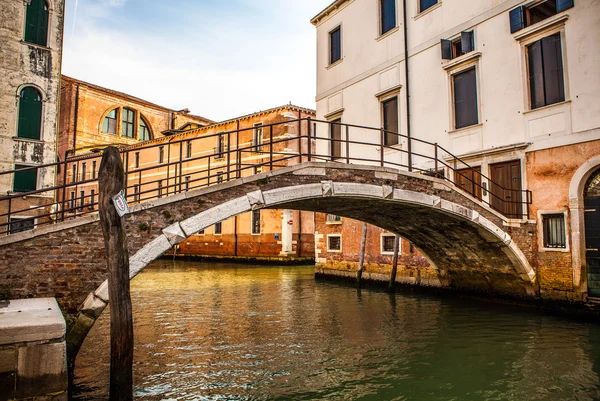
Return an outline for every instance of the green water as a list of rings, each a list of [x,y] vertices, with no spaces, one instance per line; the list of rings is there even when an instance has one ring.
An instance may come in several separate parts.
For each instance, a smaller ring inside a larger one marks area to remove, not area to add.
[[[580,323],[524,310],[472,301],[369,291],[315,281],[311,267],[264,267],[157,261],[131,283],[135,326],[134,394],[138,400],[415,400],[600,400],[600,325]],[[106,399],[108,390],[109,354],[109,320],[106,312],[99,320],[86,341],[77,360],[75,400]]]

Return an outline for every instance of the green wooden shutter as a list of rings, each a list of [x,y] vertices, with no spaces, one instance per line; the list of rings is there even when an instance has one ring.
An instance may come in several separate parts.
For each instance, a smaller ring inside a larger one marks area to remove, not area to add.
[[[556,5],[557,13],[559,13],[568,9],[574,7],[574,0],[557,0]]]
[[[510,25],[511,33],[514,33],[525,28],[525,9],[523,5],[514,9],[509,12]]]
[[[31,3],[27,6],[26,15],[25,37],[25,41],[43,46],[47,45],[48,22],[49,14],[47,7],[46,0],[31,0]]]
[[[14,173],[13,192],[29,192],[37,190],[37,169],[31,169],[24,171],[18,171]],[[26,168],[31,166],[21,165],[15,165],[15,170]]]
[[[444,39],[442,39],[441,42],[441,49],[442,59],[449,60],[453,59],[452,58],[452,41]]]
[[[475,49],[474,42],[474,31],[464,31],[466,32],[461,32],[461,49],[463,54],[467,54]]]
[[[41,136],[42,103],[39,91],[32,87],[26,87],[21,92],[19,104],[19,115],[17,136],[21,138],[35,139],[40,140]]]

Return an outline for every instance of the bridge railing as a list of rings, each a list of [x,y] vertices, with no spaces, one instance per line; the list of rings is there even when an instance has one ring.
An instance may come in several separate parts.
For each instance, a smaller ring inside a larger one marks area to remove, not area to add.
[[[508,217],[518,219],[529,218],[531,191],[507,188],[484,175],[479,168],[474,167],[437,144],[379,128],[304,118],[259,126],[201,135],[199,130],[121,148],[127,184],[126,194],[129,204],[140,203],[307,161],[323,161],[392,167],[446,180]],[[8,171],[0,172],[0,183],[12,182],[14,176],[21,174],[38,177],[43,174],[55,174],[55,186],[6,194],[0,198],[0,232],[10,234],[43,225],[72,219],[97,212],[98,198],[98,175],[102,154],[101,150],[94,153],[66,158],[60,162]]]

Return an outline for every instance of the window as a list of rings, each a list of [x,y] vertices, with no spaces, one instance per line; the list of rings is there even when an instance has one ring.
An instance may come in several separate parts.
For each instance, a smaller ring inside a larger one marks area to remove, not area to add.
[[[564,214],[548,214],[546,215],[542,215],[543,225],[543,240],[544,248],[551,248],[566,249],[566,238],[565,219]]]
[[[150,131],[148,127],[148,125],[143,118],[143,117],[140,116],[139,135],[139,140],[142,141],[147,141],[151,139]]]
[[[339,26],[329,33],[330,43],[330,65],[333,64],[341,59],[341,27]]]
[[[20,193],[25,193],[35,191],[37,188],[37,168],[32,168],[27,170],[21,171],[17,171],[14,173],[13,192]],[[24,169],[30,167],[25,165],[15,165],[15,170]]]
[[[93,161],[92,164],[92,179],[96,179],[97,175],[97,161]]]
[[[331,214],[327,214],[326,220],[326,224],[339,224],[343,221],[342,220],[341,216]]]
[[[135,152],[134,157],[134,168],[136,168],[136,169],[140,167],[140,152]]]
[[[48,6],[45,0],[31,0],[26,9],[25,38],[25,42],[33,43],[42,46],[47,46],[48,26],[49,15]]]
[[[382,103],[383,113],[383,126],[385,131],[384,136],[384,146],[393,146],[399,144],[399,138],[397,134],[399,133],[398,114],[398,98],[394,97]]]
[[[333,234],[327,236],[327,251],[330,252],[334,252],[338,253],[342,251],[342,238],[340,234]]]
[[[70,194],[69,208],[69,212],[73,213],[75,212],[76,204],[76,198],[75,200],[76,195],[75,191],[71,191]]]
[[[158,194],[158,198],[162,198],[163,194],[163,180],[159,180],[157,186]]]
[[[14,234],[25,231],[32,230],[35,226],[35,219],[30,217],[11,217],[9,223],[9,234]]]
[[[332,160],[342,157],[342,152],[341,131],[342,133],[341,119],[337,119],[330,122],[329,126],[330,130],[330,153]]]
[[[253,210],[252,213],[251,218],[252,234],[260,234],[261,232],[261,214],[260,210]]]
[[[381,16],[381,33],[382,35],[388,32],[396,27],[396,0],[381,0],[380,4]]]
[[[74,183],[77,181],[77,164],[73,164],[72,167],[72,173],[71,182]]]
[[[117,119],[117,109],[113,110],[107,114],[103,122],[102,128],[102,132],[105,133],[109,134],[116,135]]]
[[[393,254],[395,249],[394,248],[395,246],[396,236],[392,234],[385,234],[381,235],[381,253],[384,254]]]
[[[215,149],[215,159],[219,159],[224,157],[225,147],[225,135],[221,133],[217,136],[217,145]]]
[[[21,138],[40,140],[41,136],[42,110],[42,100],[41,93],[36,88],[30,87],[26,87],[21,90],[19,100],[19,112],[17,136]]]
[[[159,164],[163,164],[164,162],[164,146],[160,146],[159,148],[158,163]]]
[[[83,191],[80,191],[79,206],[79,211],[82,212],[83,212],[84,208],[85,198],[85,191],[81,190]]]
[[[86,180],[87,172],[87,163],[85,162],[83,162],[81,168],[81,181],[85,181]]]
[[[187,141],[186,144],[186,158],[188,158],[188,159],[192,157],[192,152],[193,150],[192,146],[192,141]]]
[[[90,210],[95,210],[95,191],[93,188],[90,192]]]
[[[541,107],[561,102],[565,100],[564,80],[561,41],[560,32],[556,34],[543,38],[527,46],[529,69],[529,80],[531,103],[531,109],[535,109]]]
[[[223,183],[224,181],[224,173],[221,171],[220,170],[217,174],[216,178],[217,184]]]
[[[262,166],[254,166],[254,173],[255,175],[258,174],[262,173],[263,169]]]
[[[125,108],[123,108],[122,113],[122,136],[129,138],[134,138],[134,121],[135,115],[133,110]]]
[[[252,142],[254,152],[261,152],[262,150],[263,136],[263,132],[262,123],[257,123],[253,125],[255,127],[253,135],[253,144]]]
[[[461,32],[461,36],[456,39],[452,40],[442,39],[441,42],[442,55],[442,59],[449,60],[456,58],[469,53],[475,50],[474,31],[464,31],[466,32]]]
[[[532,6],[521,6],[511,10],[509,14],[511,33],[514,33],[544,20],[564,11],[570,8],[574,7],[574,0],[547,0],[540,3],[535,4]]]
[[[191,188],[190,187],[191,176],[187,176],[185,177],[185,181],[184,185],[185,191],[187,191]]]
[[[136,184],[133,189],[134,189],[134,200],[135,202],[139,202],[140,200],[140,186]]]
[[[419,11],[419,12],[423,12],[428,9],[437,4],[438,2],[438,0],[419,0],[419,6],[420,4]]]
[[[463,72],[453,75],[453,82],[455,121],[455,128],[458,129],[478,124],[478,108],[476,74],[476,69],[473,67]]]
[[[222,222],[219,222],[214,225],[214,234],[217,235],[221,235],[222,233]]]

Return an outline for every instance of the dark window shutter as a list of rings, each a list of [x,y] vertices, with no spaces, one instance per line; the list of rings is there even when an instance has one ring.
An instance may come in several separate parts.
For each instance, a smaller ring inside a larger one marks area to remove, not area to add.
[[[49,14],[45,0],[31,0],[31,3],[27,7],[26,13],[25,36],[25,41],[43,46],[47,45],[48,20]]]
[[[545,104],[547,105],[565,101],[562,55],[560,32],[542,39],[542,48],[545,96]]]
[[[330,33],[330,65],[341,59],[341,28],[339,27]]]
[[[461,32],[461,40],[462,54],[466,54],[474,50],[474,31],[469,31],[465,32]]]
[[[529,76],[529,80],[531,103],[531,108],[533,109],[541,107],[545,105],[544,88],[544,73],[543,69],[542,46],[541,41],[536,41],[528,47]]]
[[[556,5],[557,14],[568,9],[574,7],[574,0],[557,0]]]
[[[395,5],[396,0],[381,0],[381,24],[382,34],[384,34],[396,27],[396,9]]]
[[[452,41],[444,39],[441,40],[441,45],[442,59],[449,60],[453,59],[452,58]]]
[[[478,120],[477,87],[476,89],[476,72],[475,68],[473,68],[454,76],[454,93],[455,115],[455,128],[458,129],[477,124]]]
[[[32,87],[26,87],[21,92],[19,102],[19,114],[17,136],[22,138],[35,139],[41,139],[42,100],[39,91]]]
[[[523,5],[519,7],[514,9],[510,11],[509,16],[511,33],[514,33],[525,28],[525,9]]]
[[[397,145],[399,141],[397,134],[399,130],[398,117],[398,101],[397,97],[395,97],[384,102],[383,103],[384,131],[386,131],[384,137],[384,145],[389,146]]]
[[[24,171],[19,171],[14,173],[13,192],[29,192],[37,190],[37,169],[31,169]],[[15,165],[15,170],[23,169],[31,166],[21,165]]]

